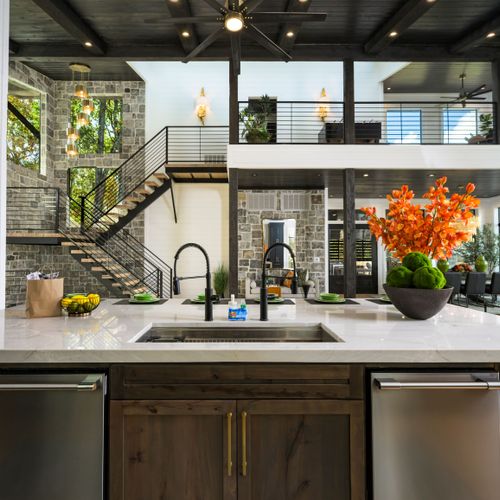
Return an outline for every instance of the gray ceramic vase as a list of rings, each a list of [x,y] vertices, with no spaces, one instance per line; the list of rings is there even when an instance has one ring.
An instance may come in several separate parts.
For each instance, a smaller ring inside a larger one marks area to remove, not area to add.
[[[391,287],[384,283],[384,289],[395,307],[403,314],[409,318],[420,320],[428,319],[432,317],[442,310],[450,298],[453,291],[453,287],[448,287],[441,289],[427,289],[407,288]]]

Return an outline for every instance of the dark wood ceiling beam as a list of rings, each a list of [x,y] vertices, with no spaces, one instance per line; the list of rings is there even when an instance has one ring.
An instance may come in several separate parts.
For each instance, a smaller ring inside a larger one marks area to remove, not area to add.
[[[82,44],[88,52],[98,55],[104,55],[106,51],[106,44],[100,37],[65,0],[32,0],[36,4],[67,32]]]
[[[499,15],[469,33],[457,41],[451,46],[450,51],[454,53],[462,53],[470,50],[478,46],[486,40],[489,33],[495,33],[496,35],[500,35],[500,15]]]
[[[19,51],[20,46],[19,44],[11,39],[9,39],[9,54],[12,55]]]
[[[180,41],[185,53],[186,54],[190,53],[199,43],[198,37],[195,28],[193,24],[188,24],[184,22],[178,24],[174,24]],[[166,5],[171,17],[175,20],[176,17],[183,18],[192,16],[191,9],[188,0],[178,0],[174,1],[170,0],[165,0]]]
[[[387,47],[429,10],[440,1],[438,0],[431,1],[427,0],[407,0],[403,5],[391,18],[384,22],[366,42],[364,48],[367,53],[377,53],[383,50]],[[395,33],[397,35],[390,36]]]
[[[327,44],[299,44],[294,45],[294,61],[339,61],[350,59],[357,61],[412,61],[416,62],[441,61],[490,62],[498,58],[498,50],[494,47],[481,46],[464,53],[450,53],[448,45],[404,45],[390,46],[381,54],[367,54],[361,45]],[[148,61],[179,61],[184,60],[186,56],[182,48],[178,44],[160,45],[135,45],[109,46],[105,57],[90,56],[85,49],[78,45],[72,45],[22,44],[16,54],[11,56],[11,60],[31,62],[54,62],[61,61],[70,62],[76,60],[91,64],[93,60]],[[274,55],[257,45],[245,46],[242,60],[259,61],[277,60]],[[196,58],[200,60],[227,60],[228,54],[227,47],[217,46],[210,46]]]
[[[286,23],[281,27],[278,42],[278,43],[282,49],[288,52],[292,49],[302,24],[300,23]],[[286,12],[307,12],[313,0],[309,0],[305,2],[298,0],[289,0],[286,8]]]

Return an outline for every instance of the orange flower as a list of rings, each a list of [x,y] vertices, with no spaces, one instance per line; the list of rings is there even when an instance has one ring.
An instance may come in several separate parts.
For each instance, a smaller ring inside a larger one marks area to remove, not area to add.
[[[447,177],[441,177],[435,181],[435,186],[431,186],[422,197],[428,201],[422,208],[419,204],[413,204],[414,192],[406,185],[386,196],[389,203],[387,218],[379,218],[376,213],[376,209],[372,207],[360,209],[368,216],[368,226],[376,238],[381,240],[385,247],[396,257],[401,259],[409,252],[418,251],[436,259],[451,257],[453,249],[471,239],[472,233],[456,229],[467,225],[473,215],[471,210],[479,205],[480,201],[472,194],[475,189],[475,185],[471,183],[466,184],[465,194],[454,193],[448,198],[449,189],[446,187]]]

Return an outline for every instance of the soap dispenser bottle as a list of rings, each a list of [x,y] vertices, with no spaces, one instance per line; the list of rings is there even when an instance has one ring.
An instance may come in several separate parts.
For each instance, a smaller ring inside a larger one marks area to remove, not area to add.
[[[228,318],[230,321],[234,321],[238,319],[238,305],[235,299],[235,295],[231,293],[231,298],[228,305],[229,306],[228,311]]]

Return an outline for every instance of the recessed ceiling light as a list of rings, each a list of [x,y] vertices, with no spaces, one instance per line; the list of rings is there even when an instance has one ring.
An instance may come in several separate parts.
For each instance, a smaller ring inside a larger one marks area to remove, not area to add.
[[[87,41],[83,44],[87,47],[92,47],[92,43],[88,41]]]
[[[489,32],[486,36],[486,38],[492,38],[496,36],[496,33],[494,32]]]
[[[190,33],[188,31],[184,31],[181,33],[183,37],[187,38],[190,37]]]
[[[290,38],[294,36],[294,32],[292,31],[288,31],[286,34],[286,36]]]
[[[244,19],[243,15],[239,12],[233,11],[229,11],[225,16],[224,21],[224,25],[226,29],[232,32],[238,32],[242,30],[244,26]]]
[[[364,177],[369,177],[369,174],[368,173],[364,173],[363,176]]]
[[[305,3],[309,0],[299,0],[300,3]]]
[[[390,91],[391,89],[391,87],[387,87],[387,89],[385,90]]]
[[[431,177],[431,178],[436,176],[434,175],[436,174],[431,173],[430,175],[429,173],[429,177]]]
[[[389,33],[389,37],[393,38],[397,36],[398,34],[398,32],[397,31],[393,31]]]

